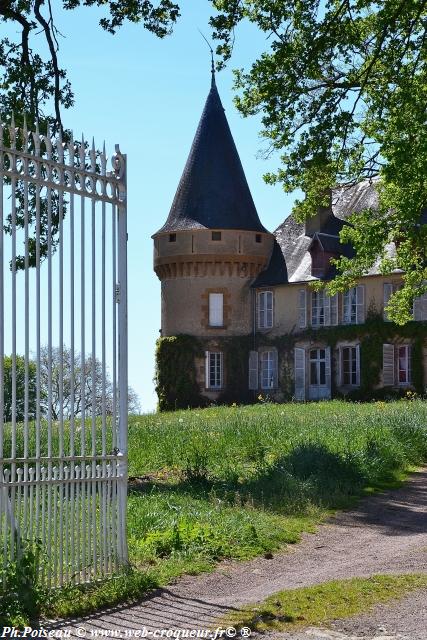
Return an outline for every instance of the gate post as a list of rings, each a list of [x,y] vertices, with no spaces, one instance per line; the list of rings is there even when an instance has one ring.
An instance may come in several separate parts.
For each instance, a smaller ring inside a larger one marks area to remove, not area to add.
[[[128,554],[126,528],[127,491],[128,477],[128,327],[127,292],[127,157],[120,152],[119,144],[114,147],[116,152],[113,158],[113,165],[115,174],[119,181],[118,186],[119,193],[118,218],[118,349],[118,383],[119,399],[118,448],[119,502],[118,507],[119,511],[118,552],[122,563],[128,563]]]

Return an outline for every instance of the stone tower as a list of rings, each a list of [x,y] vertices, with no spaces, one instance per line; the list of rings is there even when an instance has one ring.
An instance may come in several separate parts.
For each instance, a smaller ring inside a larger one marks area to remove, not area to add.
[[[212,84],[182,176],[167,221],[154,235],[154,269],[161,282],[161,333],[163,337],[187,334],[201,338],[206,352],[210,349],[221,350],[221,338],[250,334],[253,329],[253,305],[251,285],[259,273],[266,268],[272,252],[274,236],[263,227],[258,216],[216,86],[213,74]],[[201,382],[201,392],[206,392],[212,385],[207,384],[204,390]],[[198,369],[198,377],[202,378],[201,365]],[[221,382],[224,389],[226,371]]]

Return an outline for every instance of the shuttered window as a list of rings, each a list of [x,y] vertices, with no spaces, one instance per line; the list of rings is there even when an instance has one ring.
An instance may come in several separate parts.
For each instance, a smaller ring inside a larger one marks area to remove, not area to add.
[[[223,386],[223,353],[219,352],[206,352],[206,387],[209,389],[221,389]]]
[[[269,291],[263,291],[257,293],[258,324],[258,328],[262,329],[271,328],[273,327],[273,292]]]
[[[223,322],[223,293],[209,293],[209,325],[213,327],[222,327],[224,323]]]

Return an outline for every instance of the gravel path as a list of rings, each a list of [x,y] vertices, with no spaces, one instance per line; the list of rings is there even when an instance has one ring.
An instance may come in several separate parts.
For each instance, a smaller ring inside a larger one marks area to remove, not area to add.
[[[135,637],[143,628],[150,638],[157,629],[175,630],[216,628],[216,621],[235,607],[248,603],[260,601],[275,592],[288,588],[318,584],[329,580],[383,573],[406,573],[427,572],[427,469],[414,474],[403,488],[364,499],[355,510],[341,513],[328,523],[320,527],[316,533],[304,535],[302,542],[277,554],[271,559],[258,558],[244,563],[222,562],[214,573],[195,577],[187,576],[136,605],[116,607],[78,620],[70,620],[58,623],[54,627],[69,630],[74,637],[93,637],[105,630],[116,631],[118,637]],[[402,636],[399,629],[389,636],[383,618],[389,614],[379,612],[357,622],[343,622],[334,632],[310,629],[296,635],[278,635],[269,637],[303,639],[324,638],[401,638],[412,640],[427,640],[427,615],[425,611],[425,594],[417,593],[400,604],[412,626],[423,630],[423,635]],[[404,627],[400,613],[394,615]],[[424,601],[424,614],[421,606]]]

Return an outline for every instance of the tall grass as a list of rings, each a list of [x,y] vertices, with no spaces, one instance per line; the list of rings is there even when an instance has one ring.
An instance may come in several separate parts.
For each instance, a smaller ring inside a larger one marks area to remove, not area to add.
[[[215,483],[245,486],[279,471],[298,482],[308,480],[327,496],[332,489],[343,489],[347,483],[357,491],[363,486],[386,479],[394,472],[419,463],[427,457],[427,405],[423,400],[406,402],[358,404],[335,401],[302,405],[298,404],[276,405],[267,403],[253,406],[191,410],[172,413],[147,415],[131,418],[129,426],[130,476],[141,476],[149,474],[180,475],[189,479],[203,479]]]

